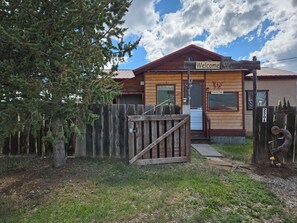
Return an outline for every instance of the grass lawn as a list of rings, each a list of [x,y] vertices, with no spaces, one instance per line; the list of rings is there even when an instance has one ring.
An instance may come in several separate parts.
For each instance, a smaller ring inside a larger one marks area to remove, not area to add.
[[[235,144],[213,144],[212,146],[218,151],[224,155],[224,157],[231,159],[238,160],[246,162],[251,162],[251,158],[253,153],[253,140],[251,137],[247,137],[246,140],[246,144],[241,145]]]
[[[139,167],[126,165],[122,163],[92,159],[68,159],[66,168],[56,169],[51,168],[51,160],[47,159],[27,158],[0,158],[0,222],[80,222],[229,222],[296,222],[290,212],[280,200],[261,183],[251,179],[243,173],[229,172],[211,167],[193,150],[191,163],[164,165],[159,165]]]

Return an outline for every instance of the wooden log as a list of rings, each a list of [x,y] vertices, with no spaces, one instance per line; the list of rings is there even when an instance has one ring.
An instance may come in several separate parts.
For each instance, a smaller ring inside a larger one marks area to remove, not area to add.
[[[143,148],[147,147],[150,143],[151,142],[150,132],[150,121],[143,121]],[[153,106],[144,106],[143,111],[145,114],[145,116],[153,114]],[[150,159],[151,157],[151,150],[149,151],[143,155],[143,159]]]
[[[103,156],[103,129],[104,123],[103,110],[103,106],[99,104],[97,114],[98,115],[97,124],[98,130],[97,128],[96,134],[98,138],[97,140],[98,142],[96,150],[96,155],[102,158]]]
[[[134,163],[137,165],[142,165],[159,164],[163,164],[174,163],[187,162],[188,160],[188,158],[186,157],[173,157],[169,158],[164,158],[150,159],[138,160]]]
[[[297,153],[296,154],[297,148],[296,150],[297,142],[297,114],[296,112],[295,119],[295,128],[294,137],[293,146],[293,150],[292,155],[293,153],[292,162],[294,163],[296,159]]]
[[[143,146],[144,142],[143,143],[144,138],[143,133],[144,135],[144,129],[143,122],[137,122],[136,124],[135,122],[136,128],[136,154],[144,148]],[[136,107],[136,114],[141,115],[144,113],[144,105],[140,104],[137,104]]]
[[[136,154],[140,152],[143,148],[143,133],[142,122],[136,122],[135,125],[135,136]]]
[[[94,121],[93,136],[93,147],[94,145],[93,153],[94,157],[99,157],[100,155],[100,145],[99,140],[100,142],[99,127],[99,123],[101,120],[100,107],[98,104],[94,109],[94,113],[99,117]]]
[[[271,153],[272,152],[270,152],[274,143],[267,143],[275,140],[275,136],[271,134],[271,129],[274,125],[275,109],[275,107],[274,106],[270,106],[268,107],[267,122],[267,127],[266,131],[267,137],[266,146],[267,146],[266,148],[268,156],[270,157]]]
[[[119,110],[118,105],[113,105],[112,111],[114,123],[113,121],[113,130],[114,134],[113,147],[113,156],[117,158],[120,158],[120,147],[119,140],[120,136],[119,125]],[[123,129],[122,130],[123,132]]]
[[[126,109],[126,105],[122,105],[119,105],[118,112],[119,110],[119,129],[117,130],[119,134],[119,142],[120,156],[122,159],[127,158],[128,158],[127,154],[129,154],[128,145],[128,138],[129,132]]]
[[[165,158],[166,154],[165,140],[161,140],[163,141],[160,141],[159,146],[159,157],[161,158]],[[166,130],[165,123],[164,121],[158,121],[158,137],[162,136],[166,131],[164,130]]]
[[[180,128],[179,128],[174,132],[173,136],[174,148],[174,154],[173,152],[174,157],[180,156]],[[178,124],[178,121],[174,121],[173,124],[174,122],[174,126]]]
[[[173,156],[172,152],[173,148],[173,139],[172,135],[169,135],[166,139],[166,157],[171,157]],[[166,122],[166,130],[168,130],[172,128],[172,122],[173,121],[169,120],[167,121]]]
[[[129,117],[129,121],[135,121],[133,122],[142,121],[157,121],[161,120],[165,121],[169,120],[170,121],[175,120],[179,121],[185,118],[188,115],[180,115],[170,114],[172,115],[165,114],[167,115],[163,114],[165,115],[146,115],[142,116],[138,115],[130,115]]]
[[[187,140],[186,135],[186,125],[182,125],[180,128],[180,143],[181,149],[180,147],[181,152],[181,156],[186,156],[187,154],[187,147],[186,138]]]
[[[75,156],[79,157],[83,157],[86,156],[86,128],[87,128],[85,124],[81,123],[79,126],[80,131],[81,135],[80,136],[76,138],[75,152]]]
[[[127,143],[129,150],[128,154],[129,160],[135,156],[136,154],[136,140],[135,136],[136,128],[135,123],[132,121],[128,121],[128,145]],[[134,105],[129,105],[127,106],[127,110],[128,120],[130,115],[134,115],[136,114],[136,110]]]
[[[186,149],[187,153],[186,151],[187,161],[189,161],[190,163],[191,159],[191,136],[190,121],[190,117],[188,114],[187,118],[186,118],[177,125],[177,126],[184,121],[185,121],[186,129]]]
[[[113,125],[114,121],[113,116],[114,118],[113,112],[112,110],[114,106],[113,104],[109,104],[108,106],[109,116],[109,132],[108,136],[109,142],[109,152],[108,154],[109,158],[115,157],[113,156],[114,152],[114,144],[115,146],[114,141],[115,141],[114,138],[114,132]]]
[[[266,160],[263,158],[261,148],[260,142],[261,138],[261,124],[260,124],[262,116],[262,111],[260,107],[256,107],[255,109],[256,127],[253,129],[257,130],[253,133],[255,138],[255,144],[254,153],[253,158],[254,156],[254,162],[256,163],[260,163]]]
[[[292,144],[289,148],[289,150],[286,156],[286,160],[290,162],[294,161],[293,160],[294,155],[293,150],[293,143],[295,139],[295,125],[296,109],[295,107],[292,107],[288,108],[288,110],[286,124],[286,129],[291,133],[292,137]]]
[[[86,129],[86,156],[88,157],[92,157],[93,155],[93,126],[89,124],[87,124]]]
[[[267,162],[269,159],[268,149],[267,145],[268,140],[266,139],[268,138],[267,133],[267,119],[265,123],[264,120],[266,118],[262,117],[265,115],[264,110],[265,108],[260,108],[259,110],[261,118],[260,117],[259,124],[259,132],[260,130],[259,137],[259,154],[261,158],[262,161],[263,159],[263,162]],[[267,112],[268,114],[268,110],[267,108]]]
[[[109,138],[109,127],[110,129],[109,120],[109,107],[108,105],[104,105],[103,108],[103,157],[108,158],[109,156],[109,148],[110,143]]]
[[[157,133],[157,121],[151,121],[151,141],[153,142],[158,138]],[[158,158],[158,149],[157,144],[153,147],[152,146],[151,152],[152,150],[152,158]]]

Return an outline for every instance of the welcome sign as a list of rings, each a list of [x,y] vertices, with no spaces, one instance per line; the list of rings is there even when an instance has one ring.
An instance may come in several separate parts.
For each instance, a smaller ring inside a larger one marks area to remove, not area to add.
[[[219,61],[196,61],[196,69],[199,70],[217,70],[221,69],[221,62]]]

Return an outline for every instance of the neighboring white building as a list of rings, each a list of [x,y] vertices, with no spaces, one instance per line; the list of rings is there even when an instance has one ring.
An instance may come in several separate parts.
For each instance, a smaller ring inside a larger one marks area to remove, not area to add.
[[[289,71],[271,68],[263,67],[257,71],[257,106],[277,106],[280,100],[283,104],[283,99],[285,98],[290,101],[291,106],[297,106],[297,73]],[[245,126],[247,135],[252,135],[252,107],[253,83],[252,74],[248,74],[245,78],[244,84],[245,86]]]

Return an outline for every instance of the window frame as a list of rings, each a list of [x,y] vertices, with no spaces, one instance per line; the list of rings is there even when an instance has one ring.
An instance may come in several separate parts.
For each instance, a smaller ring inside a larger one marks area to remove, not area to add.
[[[176,103],[176,88],[175,84],[157,84],[156,87],[156,105],[157,105],[159,104],[158,99],[158,87],[163,86],[173,86],[173,91],[174,95],[173,93],[174,96],[173,105],[177,104]],[[165,103],[164,105],[166,105]]]
[[[210,109],[210,108],[209,104],[210,106],[209,99],[211,94],[212,96],[211,92],[208,92],[207,95],[207,111],[210,112],[239,112],[239,92],[226,91],[222,94],[230,93],[235,94],[237,99],[236,102],[237,107],[236,110],[223,110],[225,109],[219,110],[214,110]],[[216,94],[219,95],[221,94]]]
[[[254,107],[250,108],[249,103],[249,93],[251,93],[251,98],[252,96],[251,100],[253,100],[253,90],[246,90],[246,110],[250,110],[249,111],[253,110],[253,108]],[[261,106],[255,105],[258,107],[267,107],[269,104],[268,100],[269,98],[269,90],[257,90],[257,95],[260,92],[266,92],[266,104],[265,106]]]

